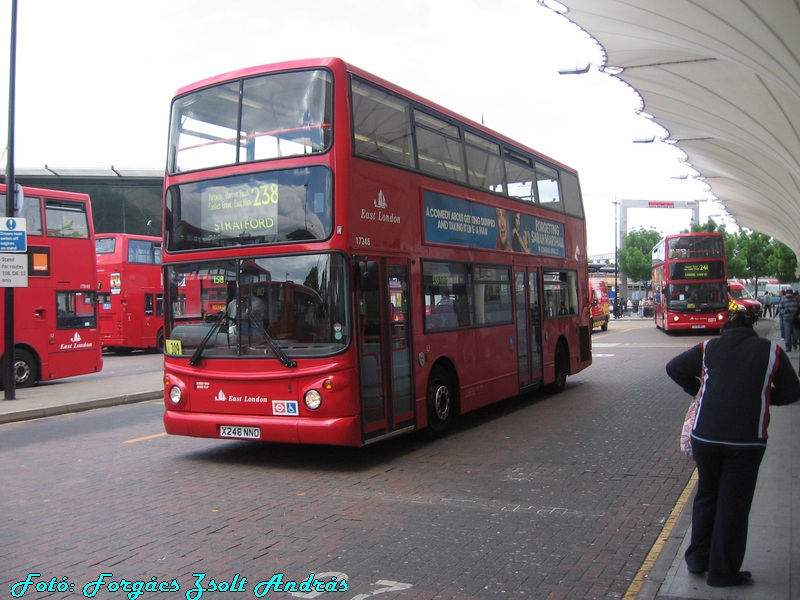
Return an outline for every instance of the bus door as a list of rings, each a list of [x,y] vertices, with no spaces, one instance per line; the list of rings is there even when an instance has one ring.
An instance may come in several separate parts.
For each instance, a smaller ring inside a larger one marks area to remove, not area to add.
[[[521,269],[515,271],[516,317],[517,327],[517,344],[519,383],[520,391],[542,380],[543,374],[542,368],[541,335],[541,315],[539,299],[538,271]]]
[[[362,422],[362,433],[364,441],[414,426],[410,325],[408,263],[404,259],[387,259],[377,261],[378,274],[376,290],[358,288],[357,296],[358,308],[360,382]]]
[[[157,296],[155,288],[143,288],[143,303],[142,326],[140,332],[142,344],[148,344],[155,339],[160,325],[160,320],[156,314],[156,300]]]

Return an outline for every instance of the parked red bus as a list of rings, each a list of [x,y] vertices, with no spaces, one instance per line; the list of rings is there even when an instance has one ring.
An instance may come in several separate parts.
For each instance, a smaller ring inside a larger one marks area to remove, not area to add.
[[[97,372],[102,370],[102,350],[97,322],[97,282],[93,223],[89,195],[69,192],[23,187],[25,199],[21,216],[26,219],[28,286],[14,288],[14,334],[15,348],[14,365],[15,387],[26,388],[38,382]],[[0,183],[0,199],[5,203],[6,186]],[[0,311],[5,311],[5,295],[0,293]],[[0,339],[5,337],[5,324],[0,324]]]
[[[695,330],[720,330],[727,314],[728,301],[726,271],[726,258],[723,238],[720,233],[697,232],[668,235],[652,249],[652,287],[654,318],[656,326],[666,331]]]
[[[161,352],[163,348],[163,288],[161,264],[162,244],[160,237],[115,233],[96,234],[97,263],[99,286],[99,323],[104,348],[119,353],[127,353],[136,349],[141,349]]]
[[[436,436],[447,430],[457,415],[545,385],[562,391],[568,377],[592,363],[585,223],[577,174],[572,170],[479,125],[335,58],[262,66],[214,77],[180,90],[173,101],[165,191],[165,427],[168,434],[357,446],[421,428]],[[180,314],[179,305],[202,304],[185,282],[209,277],[226,282],[226,307],[209,314]],[[293,288],[292,310],[275,305]],[[262,315],[283,314],[280,324]]]

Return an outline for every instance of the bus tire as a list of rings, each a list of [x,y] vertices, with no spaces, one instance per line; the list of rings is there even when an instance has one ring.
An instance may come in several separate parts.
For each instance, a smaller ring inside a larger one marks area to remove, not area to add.
[[[452,425],[455,408],[455,399],[451,379],[443,368],[435,367],[432,371],[428,382],[426,395],[427,413],[427,423],[426,434],[431,440],[442,436]]]
[[[569,355],[563,343],[559,343],[557,347],[554,361],[555,369],[555,377],[554,381],[546,386],[547,392],[555,394],[560,393],[565,389],[569,366]]]
[[[609,318],[607,317],[604,321],[601,326],[601,331],[603,331],[604,332],[608,330],[609,322]]]
[[[27,388],[32,386],[38,381],[37,363],[31,354],[27,350],[17,349],[15,353],[13,370],[15,379],[15,384],[16,388]]]
[[[158,353],[163,353],[164,349],[164,334],[163,329],[159,329],[157,333],[156,339],[156,343],[155,352]]]

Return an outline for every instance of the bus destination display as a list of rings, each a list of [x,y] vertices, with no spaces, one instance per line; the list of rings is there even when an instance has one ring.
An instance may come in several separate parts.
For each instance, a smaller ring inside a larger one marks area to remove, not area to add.
[[[720,279],[725,278],[724,265],[723,261],[704,261],[700,262],[678,262],[670,264],[670,278],[678,280],[707,279]]]

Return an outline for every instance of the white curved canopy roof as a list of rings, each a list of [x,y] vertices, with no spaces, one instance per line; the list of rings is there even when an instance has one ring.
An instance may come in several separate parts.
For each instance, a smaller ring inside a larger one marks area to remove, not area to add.
[[[569,9],[566,16],[600,42],[606,54],[604,69],[623,68],[618,76],[636,89],[644,100],[644,110],[669,132],[668,141],[673,141],[687,154],[689,164],[705,179],[714,194],[740,226],[767,234],[791,247],[800,260],[800,4],[795,0],[560,0]],[[548,6],[550,0],[538,0]]]

